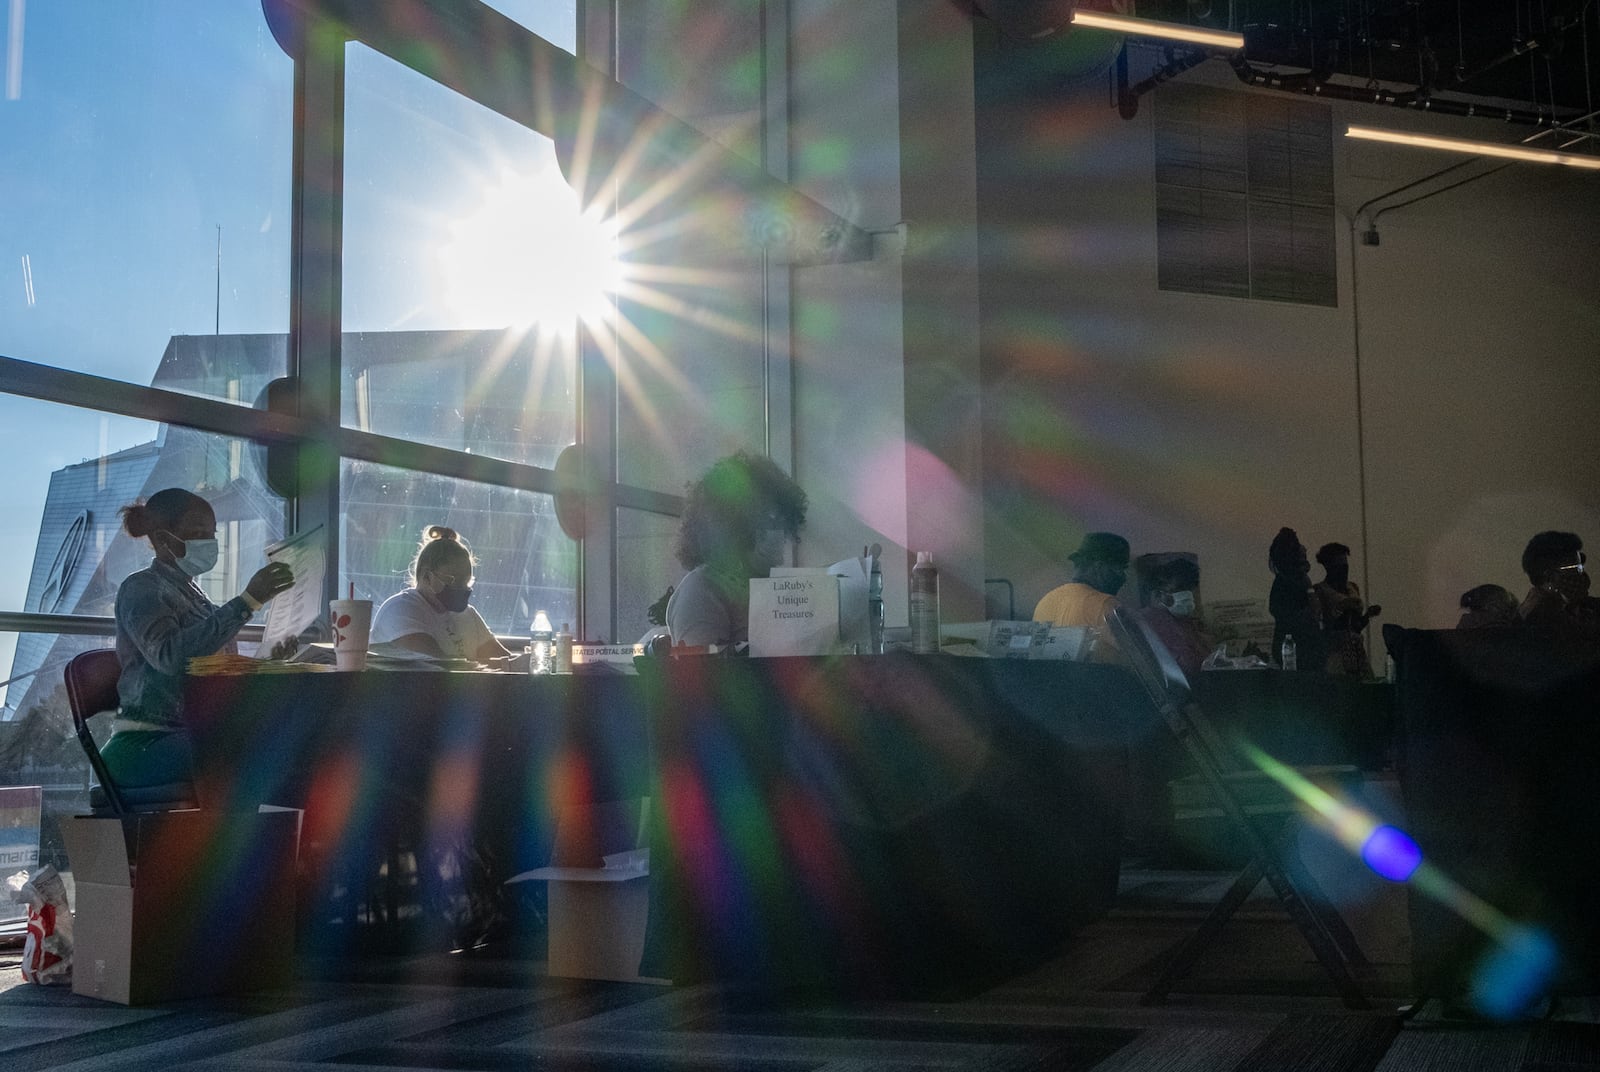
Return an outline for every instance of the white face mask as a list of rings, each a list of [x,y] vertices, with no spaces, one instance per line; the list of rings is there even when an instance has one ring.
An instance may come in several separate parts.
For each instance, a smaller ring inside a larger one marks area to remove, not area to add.
[[[175,560],[175,565],[189,577],[197,577],[206,573],[215,567],[219,554],[218,541],[214,538],[184,541],[185,554]]]
[[[1174,616],[1184,618],[1192,616],[1195,610],[1195,597],[1192,591],[1185,590],[1174,592],[1169,595],[1169,610]]]

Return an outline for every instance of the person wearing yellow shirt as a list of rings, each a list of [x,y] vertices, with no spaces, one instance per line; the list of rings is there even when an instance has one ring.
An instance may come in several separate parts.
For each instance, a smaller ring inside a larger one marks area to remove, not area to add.
[[[1068,556],[1075,569],[1073,580],[1050,591],[1038,603],[1032,619],[1058,626],[1087,626],[1096,630],[1096,641],[1091,658],[1099,662],[1119,662],[1120,653],[1106,626],[1106,617],[1112,609],[1120,605],[1115,595],[1125,583],[1130,560],[1130,545],[1126,539],[1113,533],[1092,532],[1085,535],[1079,548]]]

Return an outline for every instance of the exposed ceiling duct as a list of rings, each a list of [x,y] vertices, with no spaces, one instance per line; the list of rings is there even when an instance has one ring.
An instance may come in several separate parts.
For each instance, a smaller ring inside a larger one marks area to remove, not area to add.
[[[1600,92],[1600,0],[1077,0],[1076,4],[1058,0],[972,0],[973,6],[1013,38],[1084,32],[1069,25],[1072,8],[1114,11],[1147,19],[1243,33],[1245,49],[1228,57],[1239,77],[1248,84],[1289,92],[1540,126],[1582,124],[1590,130]],[[1160,58],[1138,81],[1121,80],[1123,115],[1133,115],[1139,95],[1198,62],[1192,47],[1150,42]]]

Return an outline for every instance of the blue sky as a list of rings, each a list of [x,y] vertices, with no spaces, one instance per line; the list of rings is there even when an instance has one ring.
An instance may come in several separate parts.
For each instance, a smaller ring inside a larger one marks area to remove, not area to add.
[[[292,64],[268,31],[257,0],[5,0],[0,55],[0,259],[0,355],[147,384],[171,335],[211,333],[219,313],[223,333],[282,332],[288,328]],[[347,329],[451,327],[451,310],[429,305],[433,280],[419,266],[452,211],[471,211],[473,162],[502,155],[518,167],[541,166],[540,139],[357,45],[351,54],[349,150],[352,168],[346,239],[348,254]],[[10,443],[27,446],[0,472],[0,547],[14,565],[0,575],[0,607],[21,610],[49,475],[54,469],[152,438],[153,425],[0,395],[0,422]],[[497,0],[496,7],[558,45],[573,47],[574,0]],[[14,635],[0,633],[0,680],[9,675]],[[222,228],[221,297],[217,300],[217,226]]]

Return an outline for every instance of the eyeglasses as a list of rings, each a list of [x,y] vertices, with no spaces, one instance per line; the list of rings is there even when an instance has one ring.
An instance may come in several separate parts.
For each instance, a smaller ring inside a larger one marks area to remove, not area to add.
[[[1556,572],[1575,571],[1580,574],[1586,573],[1586,553],[1579,550],[1577,562],[1557,567]]]

